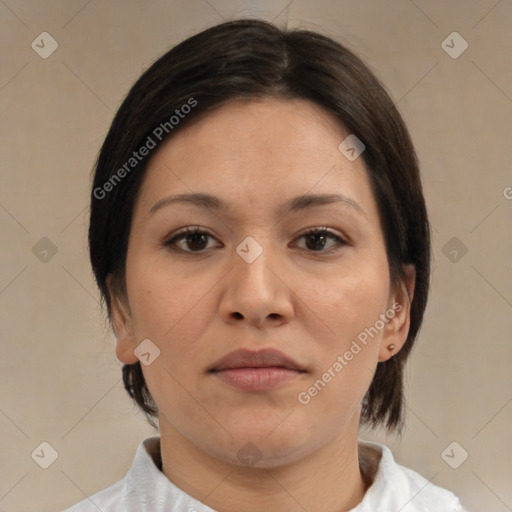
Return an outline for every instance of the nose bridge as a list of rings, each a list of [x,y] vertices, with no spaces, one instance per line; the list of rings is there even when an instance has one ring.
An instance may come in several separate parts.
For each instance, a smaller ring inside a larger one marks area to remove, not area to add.
[[[239,284],[244,287],[252,288],[253,295],[270,295],[273,284],[270,276],[273,276],[268,267],[272,245],[268,237],[265,242],[262,236],[257,239],[252,236],[247,236],[235,249],[236,255],[233,259],[235,285]]]
[[[232,257],[233,267],[223,301],[222,308],[222,313],[230,318],[240,315],[253,323],[261,323],[269,316],[288,317],[291,312],[290,292],[285,284],[276,275],[280,265],[275,263],[278,259],[272,253],[274,246],[270,237],[263,238],[256,235],[247,237],[238,244]]]

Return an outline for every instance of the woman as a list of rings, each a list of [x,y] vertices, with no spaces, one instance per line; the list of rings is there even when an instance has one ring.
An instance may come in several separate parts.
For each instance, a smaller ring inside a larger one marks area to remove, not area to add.
[[[416,156],[406,128],[390,97],[362,61],[339,43],[310,31],[284,30],[259,20],[236,20],[210,28],[182,42],[154,63],[132,88],[115,117],[98,158],[92,191],[89,239],[92,266],[116,336],[116,355],[122,363],[126,390],[150,418],[158,418],[160,435],[142,441],[126,478],[68,510],[72,511],[258,511],[262,510],[447,512],[463,510],[457,497],[396,463],[387,446],[358,440],[360,424],[400,431],[403,423],[403,369],[420,328],[427,300],[430,269],[430,233]]]

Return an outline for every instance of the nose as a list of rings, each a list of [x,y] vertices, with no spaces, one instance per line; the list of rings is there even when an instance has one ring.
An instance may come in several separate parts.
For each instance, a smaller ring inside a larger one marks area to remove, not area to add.
[[[232,269],[223,281],[223,292],[220,304],[220,313],[225,322],[235,324],[245,322],[260,329],[266,325],[277,326],[289,322],[294,312],[293,293],[289,286],[285,274],[285,263],[280,261],[278,254],[271,254],[272,249],[268,246],[264,247],[260,239],[259,244],[263,250],[255,260],[245,259],[236,250],[232,256]]]

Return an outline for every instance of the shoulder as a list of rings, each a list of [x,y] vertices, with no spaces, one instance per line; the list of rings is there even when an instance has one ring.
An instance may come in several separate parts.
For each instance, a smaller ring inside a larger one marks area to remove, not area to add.
[[[369,488],[362,503],[361,512],[370,512],[374,510],[381,510],[383,505],[392,510],[396,509],[402,512],[463,512],[462,506],[458,498],[450,491],[434,484],[413,470],[397,464],[389,448],[383,445],[364,441],[359,441],[359,450],[362,470],[373,473],[373,482]]]
[[[121,510],[127,511],[124,507],[126,503],[120,500],[124,493],[124,479],[123,479],[109,487],[87,498],[67,509],[63,512],[98,512],[99,509],[103,512],[121,512]]]
[[[114,484],[88,497],[62,512],[103,512],[128,512],[132,510],[138,511],[139,496],[140,486],[144,487],[161,478],[160,472],[157,467],[159,456],[159,437],[151,437],[142,441],[137,449],[132,465],[125,477]]]

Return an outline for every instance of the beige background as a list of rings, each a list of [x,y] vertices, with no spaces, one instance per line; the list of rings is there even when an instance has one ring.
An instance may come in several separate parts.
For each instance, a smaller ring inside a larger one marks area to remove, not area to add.
[[[113,354],[113,338],[100,310],[87,255],[88,202],[91,167],[110,122],[125,93],[144,68],[174,44],[208,26],[236,16],[254,16],[315,29],[342,40],[366,60],[386,84],[410,127],[421,160],[426,194],[434,231],[435,266],[432,293],[424,326],[408,370],[408,423],[402,440],[371,432],[363,436],[388,443],[398,461],[459,495],[471,511],[512,511],[511,460],[512,381],[510,372],[512,319],[511,225],[512,209],[511,134],[512,110],[512,2],[507,0],[457,1],[281,1],[192,0],[170,1],[45,1],[0,0],[0,43],[1,168],[0,221],[2,226],[0,403],[0,511],[59,511],[123,477],[140,440],[153,432],[122,389],[120,366]],[[455,60],[442,49],[442,41],[455,30],[470,44],[467,50]],[[43,440],[58,452],[58,459],[45,471],[30,456]],[[44,60],[30,46],[43,30],[58,42],[58,49]],[[453,470],[440,455],[451,442],[458,442],[449,460],[455,465],[467,450],[470,458]],[[45,254],[33,248],[43,236],[51,240],[58,252]],[[448,251],[465,244],[468,252],[456,263]]]

